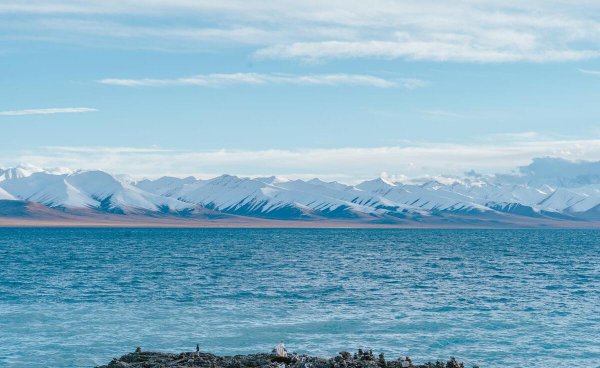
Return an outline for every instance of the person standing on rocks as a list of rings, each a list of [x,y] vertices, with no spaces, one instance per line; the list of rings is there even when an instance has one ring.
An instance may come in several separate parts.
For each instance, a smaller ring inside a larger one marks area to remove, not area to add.
[[[406,368],[410,367],[411,363],[408,357],[401,357],[400,360],[401,366],[402,368]]]
[[[276,347],[275,349],[277,356],[282,357],[287,357],[287,352],[284,344],[282,340]]]

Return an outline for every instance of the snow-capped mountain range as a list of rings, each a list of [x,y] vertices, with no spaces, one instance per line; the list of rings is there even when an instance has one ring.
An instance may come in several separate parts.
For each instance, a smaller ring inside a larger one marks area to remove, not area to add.
[[[409,182],[396,182],[380,178],[353,185],[318,180],[290,180],[278,177],[249,178],[225,175],[206,180],[170,177],[133,181],[101,171],[75,171],[66,169],[44,170],[29,165],[0,170],[0,218],[15,215],[14,205],[38,204],[55,211],[45,213],[72,214],[85,217],[102,214],[181,218],[235,217],[303,221],[331,220],[381,224],[414,222],[423,223],[521,223],[531,221],[563,222],[568,221],[592,222],[600,220],[600,162],[574,162],[552,158],[539,159],[509,175],[482,175],[471,172],[462,177],[441,177],[433,179]],[[31,215],[31,211],[16,212],[21,216]]]

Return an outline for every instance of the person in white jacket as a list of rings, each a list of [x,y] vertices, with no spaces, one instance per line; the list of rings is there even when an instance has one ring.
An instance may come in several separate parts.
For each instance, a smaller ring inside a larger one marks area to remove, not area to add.
[[[284,344],[282,340],[276,347],[275,349],[277,356],[282,357],[287,357],[287,352]]]

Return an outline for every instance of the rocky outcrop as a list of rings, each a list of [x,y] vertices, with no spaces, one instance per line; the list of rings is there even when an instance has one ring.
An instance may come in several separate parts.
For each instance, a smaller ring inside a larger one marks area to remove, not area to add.
[[[409,368],[464,368],[464,364],[452,358],[446,362],[438,362],[414,365],[407,357],[391,360],[386,360],[383,354],[375,356],[372,351],[364,351],[360,350],[356,353],[342,352],[332,358],[322,358],[305,355],[289,354],[281,357],[274,353],[268,354],[263,353],[247,355],[225,356],[223,357],[201,352],[186,352],[177,354],[154,352],[144,352],[137,348],[136,351],[114,359],[110,363],[96,368],[189,368],[193,367],[214,368]]]

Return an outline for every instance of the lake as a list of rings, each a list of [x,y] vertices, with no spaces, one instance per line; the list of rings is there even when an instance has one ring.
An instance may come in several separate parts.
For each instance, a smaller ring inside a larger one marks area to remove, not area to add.
[[[141,346],[145,350],[192,351],[198,342],[202,350],[220,354],[237,354],[271,350],[282,339],[291,351],[332,356],[343,350],[370,348],[391,358],[408,354],[416,363],[455,356],[470,366],[499,367],[600,366],[600,230],[439,230],[323,229],[116,229],[0,228],[0,367],[93,367]]]

